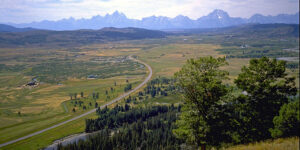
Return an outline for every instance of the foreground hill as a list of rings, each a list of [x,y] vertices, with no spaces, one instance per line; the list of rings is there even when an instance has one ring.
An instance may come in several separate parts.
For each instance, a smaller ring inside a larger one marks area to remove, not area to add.
[[[102,43],[111,41],[128,40],[142,39],[151,38],[163,38],[168,34],[162,31],[158,31],[136,28],[104,28],[100,30],[86,30],[64,31],[37,30],[25,32],[11,33],[0,33],[0,46],[5,47],[13,47],[18,46],[33,45],[42,46],[47,45],[66,46],[71,45],[71,46],[84,44],[95,43]]]
[[[275,150],[273,149],[280,150],[299,150],[299,137],[293,137],[289,138],[281,138],[273,140],[269,140],[260,142],[253,143],[246,145],[241,145],[233,146],[225,149],[230,150],[246,150],[244,149],[251,150]]]

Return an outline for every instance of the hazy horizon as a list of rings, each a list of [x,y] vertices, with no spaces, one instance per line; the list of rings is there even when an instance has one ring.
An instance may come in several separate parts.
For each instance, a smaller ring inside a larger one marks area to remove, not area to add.
[[[0,0],[1,4],[0,9],[0,23],[25,23],[36,22],[45,20],[54,21],[70,18],[79,19],[88,19],[96,15],[104,16],[107,14],[111,14],[116,11],[121,12],[131,19],[140,19],[151,16],[164,16],[173,18],[179,15],[187,16],[192,19],[197,19],[208,14],[217,8],[226,11],[232,17],[248,18],[255,14],[261,14],[266,16],[270,15],[275,16],[279,14],[294,14],[299,12],[299,0],[279,0],[275,1],[269,0],[262,1],[258,0],[247,0],[243,1],[235,0],[218,0],[214,1],[206,0],[172,0],[168,1],[140,0],[131,0],[127,1],[121,0],[20,0],[16,1],[6,0]]]

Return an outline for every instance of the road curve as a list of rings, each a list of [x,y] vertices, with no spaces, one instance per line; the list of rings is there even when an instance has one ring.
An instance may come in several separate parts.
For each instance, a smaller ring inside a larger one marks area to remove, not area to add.
[[[95,112],[96,111],[96,107],[95,109],[93,109],[80,115],[65,121],[52,126],[39,131],[33,133],[28,135],[14,140],[4,143],[0,144],[0,148],[1,147],[17,142],[39,134],[49,130],[65,124],[78,119],[85,116]],[[99,107],[101,108],[101,109],[118,101],[123,99],[127,96],[141,88],[144,85],[151,79],[152,75],[152,68],[147,64],[141,61],[135,59],[130,56],[129,55],[129,59],[131,59],[140,63],[144,65],[148,68],[149,72],[149,74],[145,80],[140,84],[132,90],[120,96],[105,104]]]

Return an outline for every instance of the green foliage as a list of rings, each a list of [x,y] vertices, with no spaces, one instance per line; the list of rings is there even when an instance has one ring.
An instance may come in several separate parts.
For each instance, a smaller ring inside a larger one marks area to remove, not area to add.
[[[107,108],[101,109],[97,109],[97,114],[100,116],[96,119],[87,119],[86,122],[86,127],[85,131],[87,132],[91,132],[101,130],[106,128],[111,129],[117,128],[120,127],[125,124],[130,124],[140,119],[144,121],[151,117],[156,116],[160,113],[165,113],[169,111],[169,109],[175,109],[174,107],[160,106],[154,106],[147,108],[138,108],[130,109],[129,105],[125,104],[125,106],[118,106],[118,105],[112,109],[111,110]]]
[[[298,69],[299,67],[299,62],[287,62],[286,67],[286,68],[291,69]]]
[[[285,46],[281,44],[277,45],[270,45],[272,46],[267,45],[263,45],[259,47],[243,48],[237,47],[239,46],[233,47],[227,47],[216,50],[223,54],[227,54],[227,58],[259,58],[263,56],[272,57],[272,58],[283,57],[293,57],[300,53],[288,51],[281,50],[287,47],[291,48],[290,47],[292,46]]]
[[[132,84],[127,84],[124,88],[124,92],[130,91],[132,88]]]
[[[239,96],[235,108],[237,112],[239,112],[238,122],[239,122],[237,127],[240,136],[243,137],[242,142],[248,142],[266,139],[271,137],[268,129],[273,127],[273,119],[278,113],[278,111],[282,105],[288,101],[288,97],[296,94],[295,79],[294,77],[288,77],[285,71],[285,61],[278,61],[275,59],[270,59],[266,57],[263,57],[259,59],[251,59],[248,67],[243,67],[241,72],[238,77],[235,81],[237,87],[247,93]]]
[[[221,103],[221,97],[227,94],[227,90],[226,86],[221,82],[227,78],[228,72],[218,69],[220,67],[227,64],[224,58],[203,57],[196,60],[192,59],[188,60],[181,70],[175,74],[175,78],[179,87],[183,94],[185,105],[182,113],[179,120],[176,121],[178,128],[173,131],[179,137],[187,140],[187,142],[198,145],[205,144],[210,140],[207,140],[214,137],[219,135],[212,135],[209,132],[213,131],[213,129],[216,123],[215,120],[217,115],[216,111]],[[209,137],[210,134],[212,137]]]
[[[270,129],[270,131],[272,135],[273,138],[284,137],[299,136],[300,119],[299,106],[299,99],[296,100],[296,101],[285,104],[281,107],[279,112],[279,116],[275,116],[273,120],[274,125],[274,129]]]
[[[3,72],[17,72],[21,71],[25,69],[25,65],[10,65],[0,64],[0,73]]]
[[[177,117],[177,113],[180,111],[180,107],[168,106],[155,106],[144,108],[131,108],[127,105],[123,106],[117,106],[112,109],[105,108],[100,110],[99,108],[96,113],[99,115],[99,119],[90,119],[86,120],[86,128],[92,129],[96,129],[99,125],[103,127],[97,129],[98,133],[91,136],[84,141],[82,140],[63,146],[58,144],[58,149],[82,149],[86,150],[93,149],[91,150],[98,149],[167,149],[180,149],[180,145],[184,142],[176,138],[172,133],[172,129],[174,129],[174,123]],[[97,123],[90,123],[94,121]]]

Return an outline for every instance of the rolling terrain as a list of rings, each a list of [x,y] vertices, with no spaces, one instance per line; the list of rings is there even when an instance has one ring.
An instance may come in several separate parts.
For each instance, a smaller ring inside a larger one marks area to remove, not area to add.
[[[129,40],[145,39],[150,38],[163,38],[167,36],[167,33],[161,31],[157,31],[137,28],[116,28],[108,27],[110,28],[105,28],[98,30],[86,30],[64,31],[37,30],[25,32],[0,32],[0,47],[12,47],[29,46],[27,45],[34,46],[45,46],[52,47],[50,46],[60,47],[64,47],[77,46],[96,43],[105,43],[114,41]],[[21,30],[23,29],[17,28],[15,28]]]
[[[114,28],[107,28],[97,31],[87,30],[69,31],[33,31],[18,33],[0,33],[2,38],[0,52],[0,121],[5,123],[0,125],[1,144],[23,137],[42,130],[42,133],[3,147],[3,149],[39,149],[51,144],[55,140],[62,138],[71,134],[84,132],[85,119],[95,117],[92,113],[77,120],[68,120],[94,110],[96,103],[99,107],[111,103],[124,92],[125,87],[130,84],[136,92],[131,93],[131,97],[141,90],[137,90],[146,78],[146,70],[147,64],[153,69],[153,78],[167,77],[171,78],[175,72],[180,69],[187,59],[208,56],[218,57],[226,56],[230,65],[224,67],[230,74],[228,84],[232,84],[239,72],[241,67],[248,64],[250,58],[257,58],[263,56],[268,56],[274,58],[292,57],[299,56],[299,52],[293,49],[299,49],[297,33],[300,29],[293,25],[273,25],[251,25],[234,27],[202,32],[187,31],[175,33],[169,33],[131,28],[120,29]],[[149,97],[144,96],[141,105],[164,104],[178,104],[181,100],[180,96],[170,93],[166,96]],[[298,63],[288,61],[291,67],[287,69],[289,75],[297,77],[296,85],[299,89],[299,70]],[[35,87],[25,85],[34,80],[38,80],[39,85]],[[136,62],[127,56],[131,56],[147,63]],[[125,103],[122,99],[129,96],[124,96],[118,99],[121,103]],[[14,42],[20,42],[17,47]],[[100,96],[95,99],[97,92]],[[57,124],[62,125],[53,128]],[[83,96],[79,95],[83,91]],[[37,38],[40,36],[45,38]]]
[[[19,141],[32,137],[36,135],[38,135],[44,132],[63,125],[78,119],[86,116],[92,113],[95,113],[97,108],[95,108],[91,110],[75,117],[60,123],[49,127],[45,129],[41,130],[37,132],[35,132],[29,135],[27,135],[23,137],[1,144],[0,143],[0,148],[7,145],[18,142]],[[135,92],[145,85],[151,78],[152,76],[152,68],[147,64],[143,62],[136,60],[133,61],[137,61],[145,65],[147,68],[149,72],[149,74],[144,81],[132,90],[126,93],[125,93],[118,97],[105,104],[100,106],[100,109],[102,109],[125,98],[130,95],[130,94]],[[132,59],[131,57],[130,59]]]

